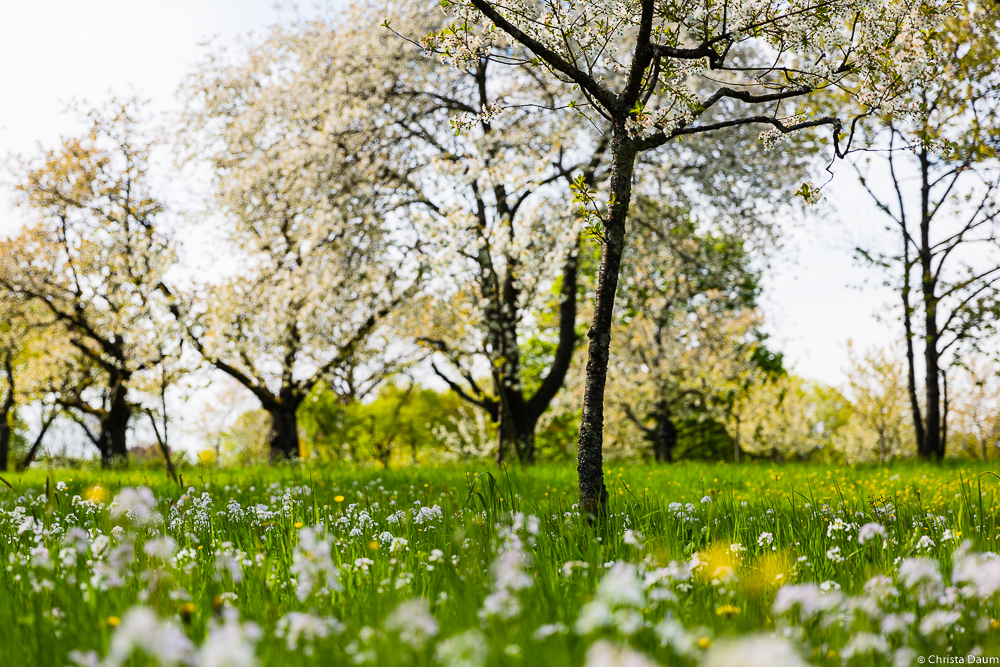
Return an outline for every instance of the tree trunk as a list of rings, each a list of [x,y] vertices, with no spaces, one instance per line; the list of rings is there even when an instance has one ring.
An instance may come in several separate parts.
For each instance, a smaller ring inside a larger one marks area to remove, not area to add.
[[[109,457],[114,464],[127,464],[128,460],[127,443],[127,431],[132,412],[132,409],[127,400],[127,390],[124,379],[120,379],[112,385],[112,403],[105,419],[102,424],[102,429],[106,429]]]
[[[936,312],[937,300],[935,293],[936,283],[933,273],[930,233],[930,164],[925,150],[920,153],[922,183],[921,192],[920,257],[922,297],[924,312],[924,348],[926,395],[925,399],[926,419],[923,445],[918,451],[921,458],[938,458],[940,454],[941,425],[940,420],[940,405],[938,333]]]
[[[667,405],[661,403],[658,407],[656,427],[652,434],[654,457],[657,462],[672,462],[677,439],[677,429],[672,420],[672,415]]]
[[[529,465],[534,463],[536,458],[535,443],[535,433],[537,425],[538,416],[517,390],[506,391],[498,412],[498,448],[497,463],[501,464],[512,451],[516,457],[519,463]]]
[[[943,399],[943,410],[941,422],[941,434],[939,448],[937,454],[937,459],[943,459],[946,451],[948,432],[948,420],[949,404],[947,376],[946,372],[942,371]]]
[[[166,407],[165,398],[162,401],[162,407],[164,411],[163,431],[162,436],[156,422],[155,417],[151,409],[147,409],[146,413],[149,418],[157,443],[164,461],[165,469],[176,484],[180,485],[179,478],[172,460],[168,440],[168,422],[166,416]],[[163,394],[161,394],[161,399],[163,398]]]
[[[7,471],[12,430],[10,422],[10,417],[15,404],[15,384],[13,371],[12,354],[8,351],[4,358],[4,373],[7,386],[7,392],[3,402],[0,406],[0,471]]]
[[[904,259],[904,271],[902,293],[905,345],[908,375],[907,382],[908,393],[916,443],[920,453],[925,439],[923,418],[919,404],[916,386],[915,354],[914,352],[912,322],[912,308],[910,304],[910,274],[912,267],[909,252],[909,242],[905,227],[903,231]]]
[[[604,397],[609,359],[614,302],[625,243],[625,227],[631,196],[636,151],[628,137],[624,118],[616,119],[612,140],[611,193],[605,227],[597,282],[594,318],[588,334],[588,357],[578,451],[578,467],[580,502],[582,510],[590,516],[605,514],[607,499],[603,470],[603,435]]]
[[[932,313],[926,317],[926,325],[928,333],[925,343],[926,387],[926,422],[924,446],[920,452],[921,458],[939,458],[941,446],[940,378],[939,355],[936,345],[936,319]]]
[[[512,441],[520,463],[527,465],[533,464],[536,458],[535,439],[535,433],[537,425],[537,419],[532,415],[525,412],[517,419],[511,420],[513,423]]]
[[[740,419],[738,415],[736,418],[736,425],[734,441],[734,459],[736,463],[740,463],[741,454],[740,437]]]
[[[282,462],[292,462],[297,460],[300,455],[299,438],[297,424],[297,402],[280,403],[267,409],[271,417],[271,425],[268,437],[269,459],[271,464]]]
[[[8,468],[9,450],[10,446],[11,430],[10,426],[7,420],[7,415],[3,414],[0,418],[0,472],[6,472]]]
[[[47,431],[57,416],[57,412],[53,409],[47,417],[43,416],[41,427],[39,432],[24,458],[21,462],[19,467],[22,471],[27,469],[31,465],[40,449]]]

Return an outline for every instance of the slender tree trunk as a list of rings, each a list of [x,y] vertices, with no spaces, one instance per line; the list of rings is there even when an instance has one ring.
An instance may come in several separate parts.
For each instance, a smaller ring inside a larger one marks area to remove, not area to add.
[[[741,454],[740,437],[740,425],[741,421],[739,416],[737,415],[735,419],[736,421],[736,425],[734,441],[734,459],[736,463],[740,463]]]
[[[928,333],[924,353],[926,368],[926,422],[924,446],[920,455],[924,458],[936,458],[940,456],[941,442],[941,403],[939,354],[936,348],[936,318],[932,315],[926,318],[926,325]]]
[[[15,382],[13,370],[12,354],[9,350],[4,357],[4,373],[6,385],[6,395],[3,402],[0,406],[0,471],[7,471],[12,430],[10,422],[10,417],[15,404]]]
[[[941,424],[941,434],[939,448],[936,454],[938,459],[943,459],[945,455],[947,442],[948,430],[948,420],[949,404],[947,374],[942,370],[943,400],[943,410]]]
[[[907,385],[916,444],[920,453],[925,439],[924,424],[917,393],[916,382],[915,355],[913,341],[912,318],[912,308],[910,304],[910,298],[911,286],[910,282],[912,266],[909,253],[909,243],[905,227],[903,233],[904,257],[904,265],[903,286],[901,291],[903,306],[903,318],[907,367],[908,372]]]
[[[45,436],[49,428],[54,421],[57,414],[54,408],[47,418],[43,416],[41,427],[39,432],[24,458],[19,465],[20,470],[24,470],[28,468],[34,460],[43,442]]]
[[[8,463],[10,451],[11,431],[12,430],[8,418],[9,411],[5,409],[0,408],[0,471],[4,472],[8,470]],[[4,406],[6,407],[6,400]]]
[[[10,450],[11,429],[6,412],[0,416],[0,472],[8,471],[9,448]]]
[[[616,120],[612,135],[611,198],[608,209],[597,282],[594,318],[588,334],[588,357],[578,451],[578,471],[581,506],[585,513],[592,516],[605,513],[607,501],[603,470],[603,431],[604,397],[609,359],[614,302],[625,244],[626,222],[631,196],[636,151],[628,137],[624,118]]]
[[[288,401],[267,408],[271,418],[271,425],[268,437],[269,457],[270,463],[287,462],[296,461],[300,455],[300,447],[297,420],[297,412],[298,402]]]
[[[930,164],[925,150],[919,154],[922,180],[921,193],[920,257],[922,295],[924,314],[925,399],[926,419],[923,445],[919,450],[920,458],[934,458],[939,456],[941,431],[940,414],[939,358],[938,341],[936,285],[933,273],[930,234]]]
[[[164,461],[165,468],[167,472],[176,484],[180,484],[178,476],[174,465],[172,461],[168,440],[168,421],[166,417],[166,407],[165,400],[162,400],[162,407],[164,411],[163,430],[162,435],[157,425],[155,417],[151,409],[147,409],[146,412],[149,419],[159,448]],[[161,400],[164,395],[161,394]]]

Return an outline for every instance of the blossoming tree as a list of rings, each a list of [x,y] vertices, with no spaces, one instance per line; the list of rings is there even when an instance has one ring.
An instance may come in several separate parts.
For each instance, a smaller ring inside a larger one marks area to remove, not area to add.
[[[359,400],[402,362],[406,350],[392,349],[385,335],[386,319],[412,294],[421,273],[412,232],[388,218],[394,203],[379,175],[388,157],[377,150],[383,138],[360,129],[351,109],[334,104],[305,72],[298,59],[282,60],[264,46],[234,63],[211,59],[192,81],[187,123],[191,144],[202,150],[215,174],[212,209],[231,224],[230,250],[238,266],[234,274],[213,282],[205,280],[188,291],[173,289],[172,309],[194,347],[210,365],[234,378],[254,395],[272,418],[268,441],[272,461],[295,459],[300,455],[297,410],[318,383],[328,385],[345,400]]]
[[[921,458],[944,458],[947,440],[948,373],[960,374],[962,352],[971,352],[995,334],[1000,312],[1000,207],[996,201],[1000,190],[1000,94],[1000,77],[996,65],[1000,52],[1000,26],[995,7],[970,2],[933,34],[940,49],[948,56],[936,78],[913,85],[904,98],[920,110],[910,118],[879,117],[866,126],[867,142],[882,149],[854,162],[862,184],[899,236],[892,251],[876,245],[860,249],[860,255],[887,273],[901,305],[911,423]],[[923,387],[918,391],[914,338],[923,345]]]
[[[172,334],[162,323],[167,315],[159,285],[175,259],[170,239],[156,227],[164,206],[151,194],[147,179],[150,145],[139,133],[138,103],[128,100],[88,114],[90,129],[84,137],[66,139],[60,148],[46,152],[39,159],[18,161],[15,170],[22,205],[38,216],[37,222],[0,245],[0,291],[40,312],[41,324],[57,330],[75,350],[75,371],[57,381],[63,387],[58,400],[81,425],[97,421],[96,431],[87,430],[104,463],[127,457],[127,433],[137,397],[129,395],[134,379],[155,364],[155,348]]]
[[[899,92],[931,73],[924,29],[938,22],[951,3],[855,0],[796,3],[718,0],[695,4],[667,0],[538,2],[507,0],[462,0],[448,4],[457,18],[451,27],[430,37],[428,43],[461,68],[478,59],[495,44],[515,42],[531,50],[534,63],[551,78],[578,88],[588,101],[586,112],[603,119],[610,127],[611,164],[606,208],[598,217],[603,243],[593,322],[589,332],[588,364],[578,451],[579,482],[582,505],[587,512],[598,512],[606,502],[602,464],[603,400],[609,357],[614,300],[626,239],[626,228],[637,156],[680,137],[742,125],[763,125],[762,140],[771,143],[784,135],[822,126],[831,127],[833,153],[840,158],[849,150],[859,116],[900,111]],[[836,115],[813,116],[812,94],[832,86],[848,90],[863,108],[853,119]],[[726,119],[701,122],[710,109],[724,109]],[[806,184],[802,193],[811,198],[815,189]],[[742,45],[758,46],[747,56]],[[695,90],[694,80],[709,86]]]
[[[610,366],[615,372],[610,381],[611,390],[627,417],[649,441],[656,461],[672,461],[678,435],[676,420],[696,413],[711,418],[717,393],[723,391],[726,378],[740,367],[731,357],[741,358],[744,345],[752,344],[759,319],[752,314],[758,291],[759,274],[750,267],[750,258],[739,237],[697,232],[695,222],[682,211],[671,212],[644,201],[633,205],[633,235],[635,239],[619,290],[620,313],[614,333],[626,342],[612,350]]]

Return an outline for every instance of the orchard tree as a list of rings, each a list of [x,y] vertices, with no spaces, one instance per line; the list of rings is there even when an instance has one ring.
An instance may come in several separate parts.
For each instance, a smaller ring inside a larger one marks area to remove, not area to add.
[[[753,332],[744,330],[754,319],[751,314],[759,291],[759,274],[750,267],[750,258],[740,239],[698,231],[696,222],[684,211],[671,211],[641,200],[633,205],[632,236],[635,241],[628,252],[618,299],[621,315],[615,333],[624,342],[612,352],[612,393],[629,386],[620,396],[626,416],[640,429],[651,444],[656,461],[672,461],[678,433],[676,420],[698,411],[705,415],[713,414],[720,380],[735,368],[729,355],[739,356],[741,343]]]
[[[968,2],[959,14],[933,33],[944,58],[936,77],[916,82],[903,98],[920,112],[907,119],[881,116],[866,125],[870,143],[884,150],[855,163],[861,181],[898,237],[898,250],[889,252],[859,247],[859,255],[889,274],[887,283],[899,293],[908,376],[909,406],[919,455],[923,458],[944,458],[948,431],[943,417],[948,369],[958,366],[959,353],[974,350],[985,337],[993,334],[1000,311],[1000,207],[996,201],[1000,191],[1000,76],[1000,19],[995,7]],[[915,338],[921,343],[924,371],[922,397],[918,394]]]
[[[99,401],[108,395],[95,386],[100,378],[100,370],[73,345],[63,331],[56,327],[36,329],[18,388],[22,395],[22,403],[36,406],[39,414],[38,427],[25,453],[17,465],[22,470],[30,466],[44,450],[43,446],[52,426],[60,419],[67,419],[81,427],[89,442],[97,446],[100,441],[100,417],[106,414],[105,406]],[[80,400],[80,394],[89,393],[87,402]]]
[[[907,393],[904,367],[900,360],[883,350],[870,351],[863,356],[858,355],[850,341],[848,351],[850,366],[848,370],[849,394],[852,410],[860,428],[854,428],[854,446],[841,446],[852,459],[866,459],[873,441],[877,443],[878,461],[884,463],[890,458],[906,453],[907,443],[912,447],[913,441],[907,441],[903,434],[907,420]],[[844,433],[841,440],[851,440]]]
[[[238,265],[234,274],[215,282],[204,282],[188,290],[173,289],[171,307],[191,343],[208,364],[232,377],[252,393],[272,419],[268,439],[271,461],[294,460],[300,456],[297,412],[305,397],[322,382],[348,401],[361,399],[406,361],[409,348],[389,345],[388,317],[415,292],[422,270],[413,229],[392,217],[393,192],[380,177],[387,157],[378,151],[384,139],[357,124],[354,111],[324,97],[311,79],[298,76],[299,66],[282,64],[278,53],[262,49],[246,61],[223,65],[211,60],[191,82],[186,124],[191,146],[206,158],[215,175],[213,208],[231,227],[229,252]],[[368,91],[356,90],[363,100]]]
[[[985,461],[997,456],[990,451],[995,451],[1000,441],[1000,377],[997,373],[995,362],[985,355],[975,354],[964,360],[955,381],[949,385],[948,417],[950,440],[955,445],[951,453],[963,453]]]
[[[139,134],[138,103],[132,100],[87,113],[88,133],[81,137],[64,139],[61,146],[33,159],[19,159],[13,164],[20,203],[37,220],[14,237],[0,243],[0,291],[40,313],[41,323],[60,331],[87,367],[76,386],[76,393],[60,396],[60,402],[79,418],[92,417],[98,421],[96,432],[90,434],[104,464],[127,458],[127,434],[135,403],[129,392],[134,378],[154,365],[156,344],[170,333],[160,287],[165,274],[175,261],[170,241],[156,226],[164,206],[151,194],[147,179],[150,144]]]
[[[638,161],[630,219],[632,242],[625,252],[617,298],[619,316],[614,334],[626,342],[611,351],[612,383],[631,388],[617,400],[626,406],[625,415],[651,440],[656,460],[671,460],[677,436],[676,419],[693,417],[703,421],[726,417],[734,384],[762,340],[759,316],[754,310],[759,291],[760,269],[778,246],[780,230],[775,220],[798,213],[793,207],[795,184],[808,177],[816,145],[800,140],[799,150],[776,155],[761,148],[746,127],[738,126],[712,133],[698,134],[660,148],[648,159]],[[739,460],[738,431],[733,459]]]
[[[576,329],[582,223],[575,214],[573,183],[595,188],[606,162],[607,142],[569,107],[558,103],[551,85],[526,64],[511,68],[502,63],[523,59],[527,52],[520,46],[497,46],[459,69],[441,68],[424,56],[416,42],[429,32],[442,29],[446,19],[435,2],[397,3],[386,10],[360,5],[336,20],[313,24],[281,35],[281,62],[302,62],[300,74],[331,108],[355,110],[366,130],[382,141],[380,171],[371,175],[395,191],[396,214],[417,224],[434,271],[429,275],[429,306],[417,330],[421,344],[432,353],[432,369],[462,398],[488,414],[497,427],[497,461],[513,458],[528,464],[535,460],[535,431],[539,420],[561,388],[579,339]],[[536,383],[529,376],[527,355],[543,369]],[[529,338],[545,350],[534,356],[525,346]],[[372,34],[371,25],[380,21],[392,29]],[[507,106],[503,115],[490,112]]]
[[[754,456],[768,457],[777,462],[791,458],[807,459],[823,446],[822,434],[817,427],[819,423],[816,395],[817,387],[792,374],[784,374],[765,382],[757,383],[748,395],[739,424],[741,446],[744,452]]]
[[[770,144],[782,135],[826,125],[832,129],[833,153],[840,158],[850,149],[856,119],[836,116],[813,116],[810,101],[815,92],[833,86],[850,92],[862,107],[861,115],[900,110],[899,92],[932,73],[924,30],[940,21],[943,8],[932,2],[875,3],[868,0],[833,0],[797,6],[784,3],[712,2],[697,5],[659,0],[615,3],[592,1],[522,3],[504,0],[463,0],[448,4],[457,17],[452,26],[428,38],[428,44],[458,68],[466,67],[499,43],[517,43],[532,51],[531,61],[550,79],[578,87],[588,102],[585,112],[607,123],[611,157],[606,205],[598,216],[602,250],[593,322],[589,332],[588,366],[579,443],[579,481],[582,507],[591,514],[603,511],[606,501],[602,462],[603,404],[614,315],[614,299],[626,241],[626,228],[637,155],[680,137],[741,125],[765,126],[761,139]],[[724,110],[725,120],[702,122],[707,110]],[[813,189],[807,185],[802,194],[812,197]]]
[[[0,472],[8,469],[12,440],[16,437],[15,424],[20,400],[23,396],[23,388],[20,382],[23,376],[23,366],[29,353],[29,346],[31,338],[30,321],[23,309],[16,302],[0,297]]]

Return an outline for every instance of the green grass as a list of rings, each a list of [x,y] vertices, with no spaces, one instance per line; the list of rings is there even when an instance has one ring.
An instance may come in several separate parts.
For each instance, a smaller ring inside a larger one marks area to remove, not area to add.
[[[850,664],[890,664],[906,646],[916,655],[965,655],[976,647],[991,656],[1000,651],[997,599],[990,560],[964,561],[980,578],[978,595],[965,582],[950,590],[954,552],[964,540],[971,551],[997,551],[997,477],[982,465],[864,467],[687,464],[609,468],[609,516],[595,525],[581,518],[575,508],[575,469],[568,467],[388,470],[310,469],[188,470],[182,489],[154,471],[34,471],[4,478],[14,489],[0,486],[0,665],[67,665],[71,650],[106,657],[113,642],[152,636],[170,626],[191,641],[173,638],[189,661],[206,666],[245,662],[213,662],[213,651],[255,644],[251,622],[261,629],[253,651],[262,665],[410,664],[581,665],[613,664],[602,649],[630,647],[661,665],[720,664],[726,644],[745,634],[766,633],[788,638],[798,654],[815,665],[842,665],[846,645],[882,638],[875,653],[855,656]],[[299,531],[315,526],[330,546],[339,590],[297,592],[292,572],[323,560],[319,548],[302,550]],[[823,613],[803,619],[800,608],[777,614],[773,605],[781,585],[827,582]],[[130,486],[151,488],[162,521],[138,522],[109,512],[110,500]],[[289,611],[329,620],[325,637],[299,641],[293,651],[275,629]],[[918,556],[935,562],[944,579],[905,586],[898,573],[900,564]],[[437,628],[420,642],[421,611],[411,606],[396,626],[387,621],[399,604],[423,598]],[[186,557],[164,560],[144,552],[147,542],[168,533]],[[168,664],[166,649],[156,642],[133,654],[125,664]],[[886,537],[858,545],[858,527],[874,521],[884,526]],[[74,563],[65,536],[74,525],[89,532]],[[896,596],[864,591],[876,574],[895,580]],[[885,615],[912,613],[915,618],[898,633],[883,632]],[[159,626],[136,630],[137,605],[155,611]],[[457,662],[457,636],[465,632],[467,663]],[[111,537],[107,548],[95,555],[99,534]],[[492,566],[506,552],[507,567]],[[247,508],[268,506],[259,516]]]

